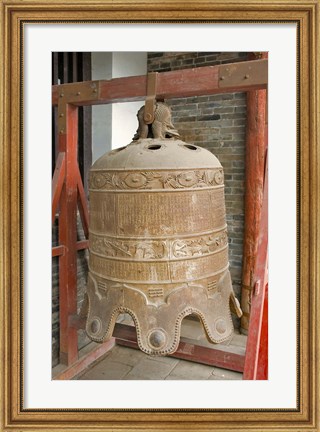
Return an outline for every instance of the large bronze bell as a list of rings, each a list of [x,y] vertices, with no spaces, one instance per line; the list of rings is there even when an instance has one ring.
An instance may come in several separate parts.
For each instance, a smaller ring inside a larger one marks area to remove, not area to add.
[[[138,344],[141,350],[150,355],[165,355],[173,353],[178,347],[181,323],[184,317],[191,314],[197,315],[202,322],[208,337],[212,342],[219,343],[229,338],[234,331],[230,311],[230,302],[240,317],[241,311],[233,292],[228,261],[228,240],[225,213],[223,169],[217,158],[208,150],[183,142],[171,122],[171,113],[169,107],[162,103],[156,103],[154,109],[154,122],[148,126],[143,120],[143,107],[138,111],[139,127],[131,144],[107,153],[94,163],[90,172],[90,257],[87,294],[89,302],[86,330],[91,339],[98,342],[110,339],[118,315],[125,312],[131,315],[136,327]]]

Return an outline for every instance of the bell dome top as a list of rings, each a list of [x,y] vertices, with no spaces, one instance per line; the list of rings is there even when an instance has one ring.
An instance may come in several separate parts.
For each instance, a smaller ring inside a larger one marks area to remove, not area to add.
[[[181,169],[220,168],[221,165],[217,158],[209,151],[200,147],[182,141],[178,131],[175,128],[171,120],[171,109],[167,104],[160,102],[156,102],[153,108],[153,118],[152,122],[147,124],[145,120],[145,105],[140,108],[137,114],[139,125],[133,140],[129,145],[112,150],[104,155],[94,163],[91,170],[118,170],[151,169],[155,168],[160,169],[172,169],[177,168]]]
[[[92,170],[115,170],[150,169],[156,168],[161,169],[188,168],[192,169],[207,168],[220,168],[221,165],[217,158],[209,151],[195,145],[186,143],[178,139],[169,138],[161,139],[146,138],[134,141],[128,145],[111,151],[105,154],[96,161],[92,167]]]

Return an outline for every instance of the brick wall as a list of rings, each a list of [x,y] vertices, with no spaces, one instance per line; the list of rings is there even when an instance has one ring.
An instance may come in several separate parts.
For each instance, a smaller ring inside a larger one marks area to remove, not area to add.
[[[234,289],[238,298],[240,298],[241,286],[244,216],[244,173],[245,151],[246,113],[246,93],[227,94],[171,99],[166,101],[172,109],[173,123],[181,135],[182,140],[208,149],[218,158],[224,168],[225,178],[225,193],[229,243],[229,254],[230,266]],[[221,52],[200,52],[166,53],[157,52],[148,54],[148,72],[160,72],[205,66],[209,66],[246,60],[247,53]],[[234,319],[235,325],[239,328],[239,320]]]

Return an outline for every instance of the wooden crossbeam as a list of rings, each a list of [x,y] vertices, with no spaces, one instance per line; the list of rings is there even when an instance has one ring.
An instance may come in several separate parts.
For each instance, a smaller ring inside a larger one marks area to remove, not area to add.
[[[236,352],[227,346],[222,346],[215,349],[213,343],[212,346],[208,346],[192,339],[181,337],[178,349],[172,354],[169,356],[176,358],[193,361],[199,363],[223,368],[243,373],[244,367],[245,356]],[[136,329],[134,326],[118,323],[116,323],[113,334],[117,344],[136,349],[138,348]],[[85,328],[85,319],[76,315],[74,315],[69,317],[69,325],[77,330]]]
[[[210,347],[202,344],[198,341],[190,339],[181,336],[179,345],[177,349],[170,357],[191,361],[203,364],[227,369],[243,373],[245,356],[235,352],[227,346],[215,349],[213,343]],[[132,348],[138,349],[137,336],[135,327],[123,324],[117,323],[114,330],[113,335],[116,339],[117,344]]]
[[[61,364],[54,368],[52,376],[53,380],[70,380],[82,372],[94,362],[98,361],[101,358],[111,349],[115,346],[115,339],[111,338],[110,340],[101,344],[91,342],[91,343],[82,349],[79,353],[79,358],[70,365],[66,366]]]
[[[60,245],[52,247],[52,257],[61,256],[65,254],[65,250],[66,250],[64,245]],[[89,247],[89,241],[87,240],[81,240],[76,243],[76,250],[78,251],[86,249]]]
[[[261,59],[224,65],[210,66],[174,71],[163,72],[158,75],[156,97],[160,99],[167,99],[183,97],[207,95],[218,93],[240,92],[267,88],[267,79],[268,59]],[[67,98],[67,102],[79,106],[104,104],[145,100],[147,89],[147,77],[145,75],[131,77],[117,78],[109,80],[90,81],[52,86],[52,104],[57,105],[60,97]]]

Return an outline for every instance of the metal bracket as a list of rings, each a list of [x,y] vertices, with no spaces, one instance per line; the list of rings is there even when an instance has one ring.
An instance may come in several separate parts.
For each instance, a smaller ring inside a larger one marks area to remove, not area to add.
[[[156,96],[157,85],[157,81],[158,73],[156,72],[152,72],[147,74],[147,94],[145,103],[144,114],[144,122],[147,124],[151,124],[154,120],[154,111]]]
[[[260,280],[257,280],[254,285],[254,289],[253,294],[254,296],[258,296],[260,294],[261,282]]]
[[[250,86],[254,85],[258,85],[266,83],[268,79],[268,59],[264,59],[258,60],[224,65],[219,66],[219,88],[230,87],[234,86],[237,87],[246,85]]]
[[[263,57],[264,52],[253,52],[253,56],[254,55],[256,59],[262,59]]]
[[[73,83],[67,84],[63,84],[59,86],[58,113],[58,129],[60,134],[65,133],[66,131],[66,108],[67,104],[71,104],[79,106],[83,105],[88,99],[97,100],[99,97],[99,88],[100,84],[99,81],[89,81],[87,82]]]

